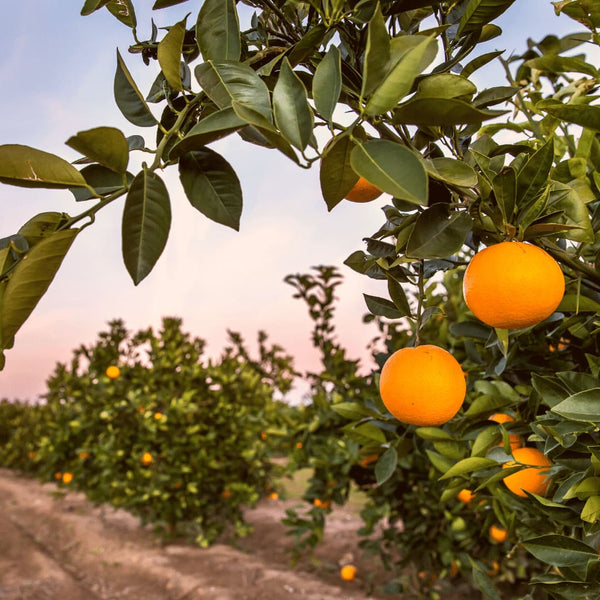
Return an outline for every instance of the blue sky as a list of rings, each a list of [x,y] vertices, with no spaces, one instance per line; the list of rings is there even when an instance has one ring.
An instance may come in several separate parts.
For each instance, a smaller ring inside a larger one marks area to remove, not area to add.
[[[282,282],[288,273],[306,272],[315,264],[336,264],[345,275],[336,320],[340,340],[356,358],[376,332],[360,322],[365,309],[362,293],[385,293],[381,285],[353,273],[341,264],[352,251],[363,248],[362,238],[376,231],[383,221],[380,208],[390,200],[385,196],[367,205],[342,203],[329,214],[321,197],[316,166],[306,172],[277,153],[252,146],[233,136],[212,146],[226,157],[241,179],[245,205],[239,234],[205,219],[190,206],[181,190],[175,168],[164,174],[173,202],[173,221],[168,245],[151,275],[135,288],[122,263],[120,245],[121,201],[102,211],[95,224],[80,234],[50,289],[17,336],[15,347],[7,352],[7,365],[0,375],[0,397],[33,398],[44,391],[44,383],[57,361],[66,362],[75,346],[91,343],[111,319],[122,318],[131,330],[159,325],[162,316],[180,316],[187,331],[208,341],[208,355],[219,355],[226,340],[226,329],[240,331],[252,345],[259,328],[296,356],[296,365],[301,371],[318,368],[318,356],[310,344],[310,324],[304,304],[292,298],[293,289]],[[4,90],[0,100],[0,143],[26,144],[74,160],[79,155],[63,144],[75,132],[102,125],[118,127],[127,135],[142,134],[151,145],[153,130],[136,128],[123,118],[115,105],[112,90],[117,46],[143,92],[147,92],[156,72],[142,63],[140,56],[126,53],[131,41],[130,31],[103,10],[85,18],[78,15],[84,0],[20,0],[3,6],[4,33],[0,40],[0,76]],[[538,40],[548,33],[569,33],[579,28],[568,19],[555,17],[549,0],[518,0],[499,22],[505,35],[488,43],[489,49],[523,52],[527,37]],[[67,191],[31,190],[0,185],[0,238],[12,234],[32,215],[48,209],[76,214],[82,210]],[[174,22],[190,10],[187,4],[152,13],[149,0],[135,3],[146,8],[138,10],[139,38],[148,38],[151,15],[160,27]],[[489,77],[497,86],[500,70],[491,68]]]

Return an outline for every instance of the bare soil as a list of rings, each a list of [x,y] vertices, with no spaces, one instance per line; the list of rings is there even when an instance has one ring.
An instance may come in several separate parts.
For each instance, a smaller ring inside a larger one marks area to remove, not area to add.
[[[45,484],[0,468],[0,600],[205,600],[287,600],[298,598],[309,600],[364,600],[387,597],[380,592],[385,576],[376,563],[361,556],[356,531],[361,523],[356,514],[338,507],[328,520],[325,538],[312,560],[303,560],[293,569],[290,565],[290,556],[286,551],[293,543],[281,522],[286,508],[296,501],[266,500],[246,512],[247,521],[254,526],[254,533],[232,544],[220,542],[205,550],[184,542],[164,544],[150,530],[141,528],[137,519],[124,511],[94,506],[79,492],[61,493],[54,483]],[[358,567],[360,575],[352,582],[342,581],[339,576],[340,565],[348,560]]]

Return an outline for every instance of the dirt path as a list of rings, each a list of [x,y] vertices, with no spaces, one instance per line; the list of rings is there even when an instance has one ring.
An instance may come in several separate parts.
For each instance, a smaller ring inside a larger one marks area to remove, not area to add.
[[[150,532],[140,528],[138,520],[123,511],[95,507],[80,493],[57,494],[57,486],[22,477],[0,468],[0,600],[288,600],[296,598],[307,600],[367,600],[384,596],[367,594],[368,582],[363,576],[350,583],[341,581],[338,575],[338,562],[345,556],[351,555],[362,573],[375,573],[360,557],[355,532],[360,522],[356,516],[342,509],[336,511],[328,522],[325,541],[316,553],[321,563],[317,568],[307,561],[292,571],[285,549],[293,544],[280,521],[289,502],[267,500],[247,513],[247,518],[255,527],[255,533],[238,543],[236,548],[219,543],[206,550],[183,544],[161,545]]]

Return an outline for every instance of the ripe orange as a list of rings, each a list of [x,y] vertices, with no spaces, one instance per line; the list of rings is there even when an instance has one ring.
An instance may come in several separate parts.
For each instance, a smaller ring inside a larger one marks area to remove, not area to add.
[[[415,347],[402,348],[391,355],[382,368],[379,385],[382,401],[393,416],[402,422],[420,426],[436,426],[446,423],[457,413],[463,403],[466,391],[465,379],[460,365],[450,353],[436,345],[423,345]]]
[[[511,461],[504,463],[503,468],[513,467],[519,463],[532,466],[529,468],[524,468],[504,478],[503,480],[508,489],[515,494],[522,497],[527,497],[526,492],[534,493],[541,496],[545,494],[550,483],[550,479],[544,469],[534,467],[543,467],[552,465],[552,462],[540,451],[536,448],[526,447],[513,449],[512,454],[516,462]]]
[[[221,495],[224,499],[229,499],[231,496],[231,491],[228,489],[224,489]]]
[[[383,192],[362,177],[358,177],[360,178],[344,198],[353,202],[362,203],[369,202],[379,197]]]
[[[149,465],[153,460],[153,455],[148,452],[144,452],[141,459],[142,464],[147,465]]]
[[[120,374],[120,370],[118,366],[110,365],[106,370],[106,376],[112,379],[118,378]]]
[[[360,461],[360,466],[365,467],[371,463],[378,460],[378,456],[377,454],[373,454],[365,457]]]
[[[63,483],[68,484],[73,480],[73,474],[69,472],[65,472],[64,474],[63,472],[62,479]]]
[[[341,578],[346,581],[352,581],[355,577],[357,573],[357,569],[354,565],[348,564],[350,565],[345,565],[341,568],[340,573]]]
[[[507,538],[508,534],[506,529],[496,525],[492,525],[489,530],[489,534],[491,539],[496,542],[500,543],[504,542]]]
[[[303,446],[302,442],[297,442],[296,444],[296,448],[298,449],[302,449],[303,447]]]
[[[154,413],[154,419],[157,420],[161,420],[163,418],[163,414],[161,412],[158,412]]]
[[[272,500],[278,500],[279,498],[279,496],[277,492],[271,492],[268,497]]]
[[[515,420],[513,417],[504,413],[495,413],[489,417],[489,420],[493,421],[497,423],[501,423],[514,422]],[[523,444],[522,440],[520,435],[516,434],[509,434],[509,442],[510,446],[513,450],[522,446]]]
[[[549,254],[539,247],[528,243],[516,242],[502,242],[481,250],[473,257],[466,270],[463,282],[463,291],[466,304],[476,317],[492,327],[507,329],[517,329],[532,326],[544,320],[554,312],[564,295],[565,285],[564,277],[559,265]]]
[[[263,431],[261,431],[260,436],[263,441],[266,441],[267,439],[267,434]]]
[[[323,501],[318,498],[315,498],[313,502],[314,506],[321,508],[328,509],[331,505],[331,501],[327,500]]]
[[[79,454],[79,458],[81,459],[85,459],[89,457],[90,456],[89,452],[85,451]]]
[[[470,503],[474,495],[470,490],[466,489],[462,489],[457,495],[457,499],[462,502],[466,504]]]

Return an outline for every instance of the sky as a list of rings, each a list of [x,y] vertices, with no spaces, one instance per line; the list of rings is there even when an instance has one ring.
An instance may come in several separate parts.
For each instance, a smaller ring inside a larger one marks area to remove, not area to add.
[[[0,398],[34,400],[45,391],[45,382],[58,362],[67,362],[76,346],[92,344],[110,320],[121,318],[132,332],[152,326],[158,329],[164,316],[181,317],[184,330],[207,341],[207,356],[218,357],[227,341],[227,329],[240,332],[252,350],[259,329],[295,357],[295,367],[302,372],[318,370],[319,357],[310,340],[311,324],[304,302],[292,298],[293,289],[282,281],[288,273],[308,273],[313,265],[336,265],[344,276],[335,317],[338,339],[352,358],[363,358],[363,371],[372,369],[365,347],[377,331],[360,321],[366,310],[362,293],[386,295],[384,285],[357,274],[342,264],[353,251],[364,248],[363,238],[375,232],[385,220],[381,208],[391,200],[386,195],[368,204],[341,203],[329,213],[320,193],[318,166],[304,171],[279,153],[242,142],[236,135],[211,145],[228,160],[238,174],[245,198],[240,233],[208,220],[190,206],[182,191],[174,166],[162,174],[171,195],[173,218],[168,244],[151,274],[135,287],[122,262],[120,232],[123,201],[117,201],[99,213],[95,224],[80,233],[49,289],[17,335],[14,348],[6,352],[6,366],[0,373]],[[132,42],[130,30],[104,10],[82,18],[79,13],[84,0],[21,0],[3,5],[3,34],[0,38],[0,80],[3,92],[0,98],[0,144],[25,144],[75,161],[80,155],[63,143],[76,132],[100,126],[118,127],[127,136],[139,133],[152,146],[154,130],[135,127],[121,116],[112,96],[117,46],[142,92],[146,94],[157,72],[126,50]],[[505,34],[487,44],[487,51],[504,48],[507,54],[524,52],[528,36],[537,41],[549,33],[564,35],[580,29],[566,17],[556,18],[549,0],[518,0],[498,22]],[[63,211],[73,215],[88,207],[75,202],[69,191],[19,188],[0,184],[0,238],[13,234],[30,218],[41,211]],[[150,0],[137,0],[139,39],[150,38],[150,17],[161,27],[179,21],[198,2],[194,1],[152,13]],[[499,66],[490,66],[481,76],[484,85],[488,76],[491,85],[504,85]],[[304,392],[300,382],[292,396],[300,397]]]

